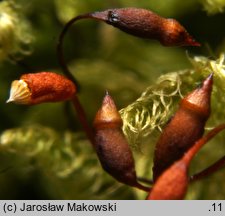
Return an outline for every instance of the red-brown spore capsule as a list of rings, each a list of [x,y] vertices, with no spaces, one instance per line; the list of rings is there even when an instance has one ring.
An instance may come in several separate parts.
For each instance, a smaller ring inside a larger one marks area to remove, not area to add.
[[[162,45],[167,46],[200,46],[200,44],[193,39],[193,38],[179,22],[174,19],[167,19],[162,17],[151,11],[145,9],[135,8],[121,8],[119,9],[109,9],[105,11],[92,13],[91,16],[97,19],[102,20],[111,25],[118,28],[123,31],[132,35],[144,38],[153,39],[159,40]]]
[[[95,118],[94,122],[95,136],[95,148],[103,169],[116,179],[121,182],[129,185],[135,187],[148,191],[149,189],[141,185],[137,181],[135,167],[133,156],[127,141],[123,133],[121,128],[122,124],[122,120],[118,112],[115,104],[113,100],[108,93],[104,97],[101,108],[98,111]]]
[[[149,200],[179,200],[184,199],[188,186],[189,179],[188,178],[188,165],[182,160],[180,160],[176,162],[170,167],[165,171],[162,174],[157,180],[154,185],[149,194],[147,198]]]
[[[199,87],[182,99],[180,106],[174,116],[166,126],[163,131],[156,145],[155,150],[154,156],[153,177],[154,181],[161,175],[163,171],[167,169],[172,163],[182,157],[185,152],[203,135],[204,131],[205,124],[210,114],[210,100],[212,88],[212,84],[213,80],[211,74],[207,79],[205,79],[201,87]]]
[[[57,102],[66,100],[71,99],[76,92],[76,87],[72,81],[61,75],[51,72],[41,72],[37,73],[33,73],[25,74],[21,76],[20,80],[16,80],[12,82],[10,97],[7,102],[15,102],[15,103],[31,105],[36,104],[47,102]]]
[[[221,124],[213,129],[203,137],[194,143],[194,145],[188,150],[187,151],[182,158],[175,162],[159,176],[154,185],[147,198],[147,199],[162,200],[174,200],[183,199],[185,196],[188,186],[189,182],[188,171],[192,159],[199,150],[205,144],[217,134],[221,131],[225,129],[225,124]]]

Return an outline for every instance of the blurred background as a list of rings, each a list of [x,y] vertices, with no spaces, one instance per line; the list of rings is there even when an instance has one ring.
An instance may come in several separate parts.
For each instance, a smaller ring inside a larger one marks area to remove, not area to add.
[[[155,1],[139,0],[88,0],[84,1],[76,0],[22,0],[8,1],[0,1],[0,133],[0,199],[144,199],[146,194],[118,183],[103,171],[92,148],[86,139],[73,109],[69,103],[42,104],[34,106],[25,106],[5,103],[9,95],[11,82],[25,73],[44,71],[62,72],[57,59],[56,48],[58,37],[65,23],[75,16],[88,12],[99,11],[110,8],[127,7],[137,7],[149,9],[163,16],[177,19],[202,46],[198,47],[182,47],[170,48],[161,46],[157,41],[145,40],[128,35],[108,25],[92,20],[81,20],[72,26],[65,38],[64,47],[65,58],[71,70],[81,85],[79,96],[88,116],[91,125],[106,89],[111,93],[119,109],[123,108],[135,101],[148,86],[153,85],[159,76],[166,73],[192,69],[193,67],[186,55],[194,56],[201,55],[211,59],[217,59],[225,50],[225,0],[159,0]],[[225,199],[224,169],[211,177],[190,186],[186,199]],[[151,179],[152,156],[151,152],[160,132],[156,129],[148,143],[148,151],[144,152],[145,146],[138,149],[133,148],[135,156],[137,172],[139,176]],[[196,159],[197,169],[205,168],[213,160],[225,154],[224,140],[221,135],[216,147],[203,150],[202,158]]]

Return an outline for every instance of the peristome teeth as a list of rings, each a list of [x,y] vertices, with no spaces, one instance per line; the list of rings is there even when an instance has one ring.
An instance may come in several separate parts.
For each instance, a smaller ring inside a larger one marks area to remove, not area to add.
[[[12,103],[21,104],[29,104],[31,100],[31,93],[29,88],[27,84],[24,80],[14,80],[11,85],[10,94],[9,99],[5,102],[7,103],[14,102]]]

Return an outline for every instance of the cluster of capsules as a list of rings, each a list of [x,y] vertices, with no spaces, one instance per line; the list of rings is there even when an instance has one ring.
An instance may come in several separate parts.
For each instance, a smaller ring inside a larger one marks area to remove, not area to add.
[[[143,38],[157,39],[162,45],[169,46],[200,46],[180,23],[173,19],[166,19],[148,10],[133,8],[122,8],[120,9],[110,9],[100,12],[96,12],[80,15],[70,20],[65,26],[59,38],[58,51],[59,60],[64,70],[66,76],[51,72],[47,72],[31,73],[22,75],[20,79],[12,82],[10,96],[7,102],[14,102],[19,104],[32,105],[48,102],[58,102],[68,100],[72,101],[77,112],[82,125],[86,133],[96,152],[103,169],[113,177],[120,182],[147,192],[147,199],[184,199],[188,186],[191,181],[188,173],[188,169],[191,161],[194,156],[205,143],[219,132],[225,128],[224,124],[219,125],[204,136],[204,127],[210,115],[210,103],[213,81],[213,74],[210,74],[202,83],[202,85],[192,91],[181,100],[178,110],[164,128],[162,133],[155,147],[153,166],[153,174],[152,187],[143,186],[138,180],[135,169],[135,162],[129,145],[123,133],[122,128],[123,123],[114,101],[107,91],[101,106],[94,119],[93,127],[89,126],[85,118],[85,114],[77,96],[77,89],[76,80],[69,75],[69,71],[65,65],[62,53],[62,44],[64,36],[69,27],[77,20],[89,18],[105,22],[127,33]],[[219,168],[215,163],[214,170]],[[207,170],[201,174],[209,174]]]

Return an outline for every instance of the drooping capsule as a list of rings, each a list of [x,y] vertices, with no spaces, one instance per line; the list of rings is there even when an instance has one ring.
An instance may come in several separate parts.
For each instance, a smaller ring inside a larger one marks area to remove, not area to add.
[[[188,187],[189,181],[188,170],[191,162],[196,153],[200,150],[200,148],[216,135],[221,131],[225,129],[225,124],[221,124],[213,129],[203,137],[197,141],[196,141],[194,145],[189,149],[185,153],[182,158],[175,162],[160,175],[156,181],[147,198],[147,199],[156,200],[177,200],[182,199],[185,197]]]
[[[131,186],[147,191],[150,189],[141,185],[137,181],[134,160],[131,150],[121,128],[122,124],[122,120],[114,102],[110,95],[107,93],[104,98],[101,107],[98,111],[96,115],[94,120],[95,138],[95,148],[99,159],[104,170],[120,182],[124,183]]]
[[[38,73],[33,73],[25,74],[21,76],[20,80],[16,80],[12,82],[10,92],[10,96],[7,103],[11,102],[19,104],[31,105],[46,102],[56,102],[71,99],[76,92],[76,87],[72,81],[61,75],[51,72],[40,72]]]
[[[154,155],[153,178],[154,181],[172,164],[183,156],[184,153],[203,135],[204,131],[205,124],[210,114],[210,100],[212,88],[213,78],[212,74],[203,81],[202,85],[190,93],[182,99],[179,107],[175,114],[170,121],[166,126],[163,131],[156,145]]]
[[[200,46],[200,44],[194,40],[194,39],[179,22],[174,19],[166,18],[160,16],[153,12],[149,10],[137,8],[117,8],[113,9],[109,9],[101,12],[96,12],[88,15],[93,18],[104,21],[109,24],[127,33],[138,37],[158,40],[162,45],[167,46]]]
[[[196,42],[194,39],[179,22],[174,19],[168,19],[164,18],[149,10],[138,8],[116,8],[112,9],[108,9],[104,11],[81,14],[73,18],[67,22],[60,34],[58,39],[57,48],[57,54],[59,62],[62,68],[65,75],[76,84],[79,84],[75,78],[71,74],[65,62],[63,51],[63,46],[64,38],[66,34],[70,27],[76,22],[80,20],[87,19],[92,19],[102,21],[119,29],[127,33],[138,37],[158,40],[162,45],[167,46],[200,46],[200,43]]]

